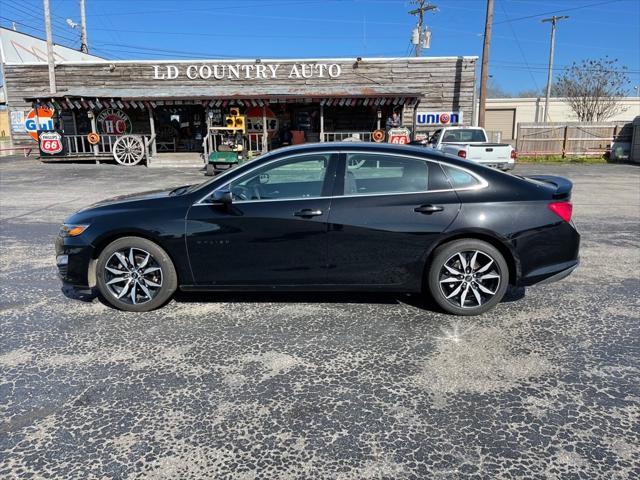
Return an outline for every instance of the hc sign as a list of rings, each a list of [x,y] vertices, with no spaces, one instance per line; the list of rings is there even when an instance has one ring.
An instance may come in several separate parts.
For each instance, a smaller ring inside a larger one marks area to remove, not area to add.
[[[462,111],[458,111],[456,112],[418,112],[416,115],[416,124],[419,126],[448,125],[453,125],[462,123]]]

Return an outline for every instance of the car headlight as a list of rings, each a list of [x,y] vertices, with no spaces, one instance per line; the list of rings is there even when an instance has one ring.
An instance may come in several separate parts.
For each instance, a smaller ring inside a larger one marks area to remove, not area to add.
[[[62,224],[60,231],[60,236],[65,237],[75,237],[81,235],[90,225],[68,224]]]

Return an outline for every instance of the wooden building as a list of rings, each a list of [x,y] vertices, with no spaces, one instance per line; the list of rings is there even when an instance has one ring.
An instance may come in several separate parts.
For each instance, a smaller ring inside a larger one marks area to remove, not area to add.
[[[132,134],[144,137],[147,159],[183,153],[200,154],[208,126],[219,124],[233,106],[247,117],[248,136],[253,150],[265,151],[286,143],[341,140],[354,137],[366,141],[371,140],[371,132],[378,128],[384,129],[388,118],[397,112],[414,137],[435,129],[439,123],[459,119],[460,123],[469,124],[473,118],[476,57],[444,57],[440,58],[344,58],[277,60],[273,59],[190,61],[60,61],[55,64],[56,93],[50,93],[48,69],[46,62],[3,62],[8,109],[26,118],[35,106],[48,107],[55,111],[53,124],[64,131],[68,154],[90,154],[108,150],[118,135]],[[34,140],[24,130],[12,130],[14,144],[33,144]],[[98,132],[103,137],[98,147],[86,144],[86,134]]]

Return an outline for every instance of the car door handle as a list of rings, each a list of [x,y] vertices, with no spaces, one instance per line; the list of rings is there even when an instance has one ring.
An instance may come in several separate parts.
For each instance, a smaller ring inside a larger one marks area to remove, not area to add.
[[[429,204],[426,205],[422,205],[414,209],[415,212],[426,214],[431,214],[437,212],[443,211],[443,207]]]
[[[319,216],[323,214],[322,210],[314,209],[304,209],[294,213],[294,216],[306,218],[314,217],[315,216]]]

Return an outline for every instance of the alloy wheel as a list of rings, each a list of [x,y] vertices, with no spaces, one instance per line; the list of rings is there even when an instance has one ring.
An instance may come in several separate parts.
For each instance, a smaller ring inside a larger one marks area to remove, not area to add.
[[[476,308],[483,305],[494,297],[499,290],[501,279],[500,269],[495,259],[485,252],[478,250],[467,250],[458,252],[449,257],[444,263],[439,274],[439,284],[441,292],[449,303],[458,308]]]
[[[153,299],[161,289],[163,282],[162,268],[153,256],[144,249],[133,247],[129,247],[114,252],[107,261],[104,267],[105,284],[109,292],[117,299],[122,302],[134,305],[147,303]]]

